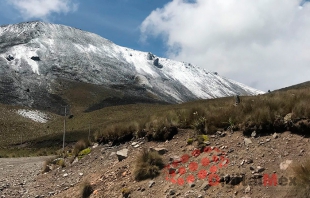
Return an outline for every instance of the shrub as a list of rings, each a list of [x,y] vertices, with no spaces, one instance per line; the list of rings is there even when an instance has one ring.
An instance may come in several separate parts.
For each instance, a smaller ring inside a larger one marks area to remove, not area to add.
[[[90,142],[88,140],[82,139],[78,141],[74,146],[72,153],[72,155],[76,157],[79,153],[81,151],[85,149],[89,146],[90,146]]]
[[[206,118],[202,116],[199,115],[197,111],[193,113],[193,115],[195,118],[192,123],[192,125],[191,125],[194,130],[195,130],[197,134],[203,134],[205,133],[206,123]]]
[[[305,198],[310,197],[310,159],[308,159],[303,162],[294,166],[293,167],[294,176],[296,179],[296,183],[297,185],[292,187],[294,188],[292,190],[289,194],[291,195],[288,196],[293,196],[299,198]]]
[[[63,167],[67,166],[65,164],[65,163],[64,159],[60,158],[62,159],[58,159],[56,163],[56,165]]]
[[[161,170],[164,166],[163,161],[160,155],[156,152],[152,151],[147,151],[145,148],[137,158],[134,173],[134,179],[138,181],[150,178],[153,178],[159,175],[160,173],[160,168]]]
[[[89,148],[87,148],[79,152],[78,157],[81,158],[86,155],[88,155],[91,151],[91,149]]]
[[[82,183],[81,186],[81,197],[83,198],[87,198],[92,194],[93,190],[93,189],[89,181],[86,181]]]
[[[187,140],[187,144],[190,145],[193,143],[193,139],[191,138]]]

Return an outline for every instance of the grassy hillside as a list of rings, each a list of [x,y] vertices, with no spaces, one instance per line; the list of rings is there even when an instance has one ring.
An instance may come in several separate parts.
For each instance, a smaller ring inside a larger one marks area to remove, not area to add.
[[[306,87],[298,89],[291,89],[287,91],[279,91],[257,96],[245,97],[241,97],[241,103],[235,107],[233,97],[195,101],[182,104],[173,105],[153,104],[133,104],[108,107],[90,112],[82,111],[79,104],[80,99],[71,102],[73,118],[66,118],[66,143],[74,142],[82,138],[88,138],[88,131],[90,130],[93,139],[103,142],[107,142],[111,141],[116,143],[130,139],[134,136],[147,136],[154,140],[165,140],[163,134],[168,133],[171,127],[186,128],[193,128],[200,132],[210,134],[220,130],[243,131],[246,135],[250,134],[254,130],[259,133],[280,132],[288,130],[298,133],[302,133],[306,135],[310,128],[309,120],[310,116],[310,88]],[[16,110],[22,107],[0,105],[0,117],[1,135],[0,144],[2,148],[0,155],[5,156],[4,153],[13,148],[13,153],[26,142],[29,143],[25,147],[36,153],[40,150],[39,154],[44,154],[45,149],[52,150],[60,149],[62,145],[63,123],[63,116],[61,116],[49,113],[50,121],[44,124],[38,123],[22,117],[17,114]],[[85,93],[81,96],[75,93],[69,93],[76,98],[85,97]]]

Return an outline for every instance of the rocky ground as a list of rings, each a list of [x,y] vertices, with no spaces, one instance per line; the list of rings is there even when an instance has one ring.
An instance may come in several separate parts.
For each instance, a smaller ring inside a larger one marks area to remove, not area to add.
[[[252,137],[244,137],[241,132],[220,132],[209,137],[208,147],[200,152],[195,149],[195,144],[187,146],[187,141],[193,132],[189,130],[179,130],[178,134],[170,141],[164,142],[147,142],[143,139],[137,139],[118,146],[112,147],[105,145],[95,145],[90,154],[72,164],[67,163],[65,168],[57,168],[47,173],[41,174],[44,158],[34,158],[0,159],[0,197],[57,197],[61,198],[68,197],[81,197],[81,187],[83,182],[90,181],[94,191],[90,197],[94,198],[105,197],[123,197],[122,192],[129,191],[129,197],[190,197],[242,197],[246,198],[265,197],[284,197],[295,183],[291,168],[292,164],[299,162],[309,155],[309,139],[289,132],[278,134],[269,134],[262,136],[252,133]],[[166,166],[156,178],[138,182],[133,179],[133,172],[136,158],[144,148],[154,148],[162,154]],[[272,176],[278,182],[276,186],[267,182],[272,180]],[[120,157],[125,159],[119,161]]]

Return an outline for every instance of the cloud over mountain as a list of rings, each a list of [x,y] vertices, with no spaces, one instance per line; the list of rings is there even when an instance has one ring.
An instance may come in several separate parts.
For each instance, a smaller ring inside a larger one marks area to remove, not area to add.
[[[142,22],[141,27],[142,39],[146,40],[152,37],[162,37],[168,48],[167,54],[170,58],[192,62],[208,70],[216,71],[223,75],[237,80],[260,89],[265,90],[279,88],[285,85],[295,84],[304,81],[309,80],[310,70],[308,69],[310,62],[309,54],[310,52],[310,44],[309,40],[310,30],[310,6],[305,1],[301,4],[300,0],[268,0],[258,1],[236,0],[198,0],[194,1],[174,0],[162,7],[155,10]],[[299,5],[303,5],[303,9],[299,9]]]
[[[7,4],[8,3],[14,6],[14,8],[18,10],[18,11],[24,19],[28,20],[29,19],[38,18],[42,19],[47,20],[49,16],[53,13],[66,13],[77,10],[78,5],[71,0],[7,0]]]

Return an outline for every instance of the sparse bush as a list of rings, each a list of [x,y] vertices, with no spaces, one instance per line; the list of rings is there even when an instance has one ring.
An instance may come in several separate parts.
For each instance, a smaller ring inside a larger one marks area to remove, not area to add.
[[[194,117],[198,117],[193,121],[192,126],[195,131],[196,131],[197,135],[202,134],[204,134],[206,130],[205,131],[206,125],[206,118],[202,116],[200,116],[199,117],[198,112],[197,112],[192,113],[196,116]]]
[[[81,197],[83,198],[87,198],[93,193],[93,189],[89,181],[86,181],[82,183],[81,186]]]
[[[292,186],[292,189],[289,194],[288,197],[292,197],[303,198],[309,198],[310,196],[310,159],[308,159],[303,162],[299,164],[293,166],[294,177],[296,178],[296,186]]]
[[[83,158],[84,156],[89,154],[91,151],[91,149],[89,148],[87,148],[79,152],[78,156],[79,158]]]
[[[64,167],[66,166],[65,163],[64,159],[61,158],[57,160],[56,165],[57,165],[63,168]]]
[[[89,146],[90,146],[90,142],[88,140],[82,139],[78,141],[74,146],[72,153],[73,156],[77,156],[79,153],[81,151],[85,149]]]
[[[163,167],[164,166],[163,161],[160,155],[156,152],[152,151],[148,151],[145,149],[144,149],[141,154],[141,155],[137,157],[134,173],[134,179],[138,181],[150,178],[153,178],[159,175],[160,173],[160,171]]]
[[[42,173],[49,172],[51,170],[50,167],[51,164],[55,163],[55,160],[59,158],[56,157],[52,157],[48,159],[43,162]]]
[[[193,143],[193,139],[191,138],[187,140],[187,144],[190,145]]]

